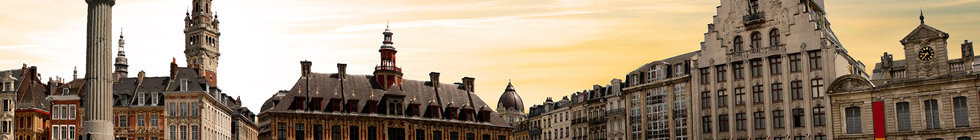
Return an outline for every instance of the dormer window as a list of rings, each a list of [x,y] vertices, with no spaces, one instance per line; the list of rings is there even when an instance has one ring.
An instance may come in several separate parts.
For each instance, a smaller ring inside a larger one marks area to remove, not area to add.
[[[151,105],[157,105],[159,102],[159,98],[158,100],[159,96],[158,93],[154,92],[155,93],[151,93]]]
[[[760,12],[759,7],[759,0],[750,0],[749,3],[749,7],[750,13],[756,13]]]
[[[4,85],[3,87],[3,91],[14,91],[13,82],[6,82],[2,85]]]
[[[181,79],[179,83],[180,84],[179,89],[179,91],[187,91],[188,89],[188,84],[189,84],[187,80],[185,79]]]
[[[138,98],[138,105],[142,106],[143,105],[144,105],[146,97],[145,98],[146,94],[141,92],[137,94]]]
[[[69,89],[67,88],[63,88],[62,93],[62,95],[68,95],[69,93]]]
[[[389,100],[388,103],[388,114],[391,115],[403,115],[402,105],[403,107],[403,105],[401,100]]]

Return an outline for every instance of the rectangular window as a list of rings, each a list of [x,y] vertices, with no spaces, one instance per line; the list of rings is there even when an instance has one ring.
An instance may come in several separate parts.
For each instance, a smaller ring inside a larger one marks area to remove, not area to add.
[[[778,57],[770,57],[769,60],[770,64],[769,65],[770,69],[770,73],[773,75],[776,75],[781,74],[781,58],[777,56]]]
[[[432,139],[430,140],[442,140],[443,136],[441,131],[433,131],[432,135]]]
[[[190,111],[191,116],[198,116],[200,111],[199,112],[199,107],[198,102],[192,102],[190,108],[191,113]]]
[[[802,81],[793,81],[790,83],[791,87],[791,96],[792,100],[802,100],[803,98],[802,85]]]
[[[819,50],[815,50],[817,51],[812,51],[808,52],[809,58],[809,65],[811,70],[818,70],[822,68],[821,59],[821,54]]]
[[[151,126],[158,126],[159,124],[159,116],[155,115],[151,115],[150,118],[151,116],[150,122]]]
[[[194,125],[196,126],[191,126],[191,140],[198,140],[200,139],[200,135],[199,126],[198,126]]]
[[[813,110],[813,125],[816,126],[825,126],[826,124],[826,119],[824,109],[823,107],[814,107]]]
[[[60,111],[61,107],[60,105],[55,105],[53,108],[52,106],[53,110],[52,117],[54,120],[58,120],[61,119],[61,113],[60,115],[61,109]]]
[[[172,102],[170,102],[168,108],[169,106],[169,112],[170,116],[177,116],[177,110],[178,106],[176,106],[176,104]]]
[[[941,126],[940,123],[938,104],[938,101],[935,99],[931,99],[929,100],[924,101],[924,111],[926,119],[927,129],[940,129]]]
[[[187,126],[181,125],[180,128],[180,139],[183,140],[187,140],[188,138],[187,134],[188,130]]]
[[[746,118],[745,113],[737,113],[735,117],[736,117],[736,130],[746,130]]]
[[[785,127],[784,122],[784,112],[781,110],[774,110],[773,112],[772,110],[773,120],[773,128],[783,128]]]
[[[701,68],[699,69],[700,75],[699,74],[700,83],[703,85],[709,84],[710,82],[710,75],[709,68]]]
[[[73,120],[77,118],[75,118],[76,116],[76,105],[72,104],[73,105],[69,105],[68,110],[69,108],[68,115],[68,119]]]
[[[729,119],[728,115],[719,115],[718,118],[719,121],[718,126],[719,132],[721,132],[728,131],[729,127],[728,123]]]
[[[825,96],[822,78],[819,78],[811,80],[811,93],[813,96],[811,97],[817,98],[821,98]]]
[[[806,126],[804,124],[805,122],[803,116],[804,118],[804,111],[802,108],[792,109],[793,117],[793,126],[796,127],[802,127]]]
[[[727,106],[727,95],[725,90],[718,90],[717,95],[718,93],[717,103],[719,107],[723,107]]]
[[[305,128],[304,124],[298,124],[300,123],[296,124],[295,123],[294,134],[294,139],[297,140],[304,140],[305,136]]]
[[[145,117],[144,115],[141,115],[137,116],[137,126],[141,126],[139,127],[145,126]]]
[[[476,140],[475,138],[475,134],[471,133],[468,133],[464,136],[466,136],[466,140]]]
[[[61,130],[60,132],[60,126],[56,126],[58,125],[55,126],[51,128],[52,130],[51,129],[52,134],[52,138],[58,139],[62,139],[59,137],[61,136],[60,134]]]
[[[450,132],[449,140],[459,140],[459,137],[458,132]]]
[[[349,131],[349,139],[347,140],[359,140],[359,133],[360,131],[358,126],[350,126]]]
[[[188,89],[188,81],[185,79],[181,79],[179,85],[180,83],[180,91],[187,91]]]
[[[159,96],[158,93],[154,92],[155,93],[151,93],[151,101],[152,105],[156,106],[158,104],[159,98],[158,100]]]
[[[849,107],[845,109],[846,124],[846,128],[847,134],[854,134],[861,133],[861,115],[860,108],[858,107]]]
[[[425,130],[421,129],[417,129],[415,133],[416,138],[414,139],[419,140],[425,140],[426,136],[425,138]]]
[[[969,121],[969,115],[967,99],[966,97],[960,96],[961,97],[957,97],[953,98],[954,119],[956,127],[968,127],[970,126]]]
[[[701,107],[704,108],[710,108],[711,106],[711,93],[706,91],[701,93]]]
[[[755,129],[763,129],[767,128],[764,126],[766,125],[765,120],[765,116],[766,116],[764,112],[760,111],[754,113],[754,122],[753,124]]]
[[[725,82],[726,80],[726,72],[727,74],[726,68],[728,68],[724,65],[719,65],[715,67],[716,69],[716,80],[718,83]]]
[[[702,119],[702,131],[708,133],[706,132],[711,132],[712,129],[711,128],[712,122],[711,116],[703,116]]]
[[[323,126],[321,125],[313,125],[313,133],[314,140],[323,140]]]
[[[897,126],[899,131],[907,131],[911,130],[910,113],[909,102],[898,102],[900,103],[896,103],[896,112]]]
[[[286,140],[288,138],[287,129],[287,125],[284,123],[278,123],[277,126],[277,132],[278,140]]]
[[[120,119],[119,122],[119,126],[122,127],[128,127],[128,116],[120,116],[119,119]]]
[[[368,130],[367,135],[367,140],[376,140],[377,138],[377,128],[373,126],[369,126],[367,132]]]
[[[331,132],[330,137],[331,135],[331,140],[342,140],[342,130],[341,126],[335,125],[333,126],[331,126]]]
[[[756,104],[763,104],[765,99],[764,100],[763,90],[763,86],[761,85],[756,85],[752,87],[752,92],[753,103]]]
[[[188,116],[188,107],[187,103],[180,103],[180,116]]]
[[[740,88],[735,88],[734,92],[735,96],[735,97],[734,101],[735,105],[744,105],[745,103],[745,97],[744,99],[745,94],[744,89],[743,87],[738,87]]]
[[[762,61],[761,59],[757,59],[755,60],[751,60],[750,63],[751,66],[750,67],[752,73],[752,77],[755,78],[761,77],[763,75],[762,66]]]
[[[783,89],[781,83],[775,83],[771,85],[771,98],[773,102],[781,102],[783,99]]]
[[[177,133],[176,135],[177,130],[175,125],[170,125],[170,134],[169,132],[170,138],[172,140],[177,140]]]
[[[138,98],[138,102],[137,104],[141,106],[144,105],[145,102],[146,104],[145,100],[146,102],[145,98],[146,100],[145,96],[146,97],[145,93],[139,92],[141,93],[137,93]]]
[[[742,62],[734,62],[736,63],[732,63],[733,69],[733,78],[736,80],[740,80],[744,78],[744,67]]]
[[[68,130],[68,139],[71,140],[75,140],[75,138],[76,126],[74,125],[69,125]]]
[[[790,72],[801,72],[801,62],[800,54],[798,53],[796,54],[790,54],[786,57],[788,57],[790,61],[789,66]]]

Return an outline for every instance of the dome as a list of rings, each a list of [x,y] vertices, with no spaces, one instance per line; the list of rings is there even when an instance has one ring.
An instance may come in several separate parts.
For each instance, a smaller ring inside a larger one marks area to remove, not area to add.
[[[516,91],[511,83],[508,83],[508,84],[504,92],[500,97],[498,101],[498,107],[496,108],[504,108],[511,111],[516,110],[522,112],[524,111],[524,107],[523,102],[521,98],[516,92]]]

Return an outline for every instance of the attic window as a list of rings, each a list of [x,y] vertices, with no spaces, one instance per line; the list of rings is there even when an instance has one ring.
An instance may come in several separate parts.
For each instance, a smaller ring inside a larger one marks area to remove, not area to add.
[[[5,82],[4,84],[3,91],[14,91],[13,82]]]
[[[145,93],[141,92],[137,94],[138,98],[138,105],[142,106],[142,104],[143,106],[146,100],[145,99],[145,95],[146,97]]]
[[[154,92],[155,93],[151,93],[151,105],[157,105],[159,101],[158,96],[159,96],[158,93]]]
[[[62,95],[68,95],[69,91],[69,89],[67,88],[63,88],[62,93]]]
[[[187,91],[188,89],[188,81],[185,79],[181,79],[179,85],[180,83],[179,90],[180,91]]]
[[[402,105],[403,107],[403,105],[401,100],[389,100],[388,107],[388,114],[391,115],[403,115]]]

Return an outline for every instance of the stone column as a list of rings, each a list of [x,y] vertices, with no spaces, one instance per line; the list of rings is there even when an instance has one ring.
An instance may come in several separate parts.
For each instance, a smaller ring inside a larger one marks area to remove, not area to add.
[[[85,132],[81,134],[84,138],[92,140],[114,140],[113,132],[112,107],[112,89],[111,73],[112,69],[111,58],[111,48],[112,10],[115,0],[85,0],[88,3],[86,55],[86,92],[88,95],[84,97],[85,114],[83,122]]]

